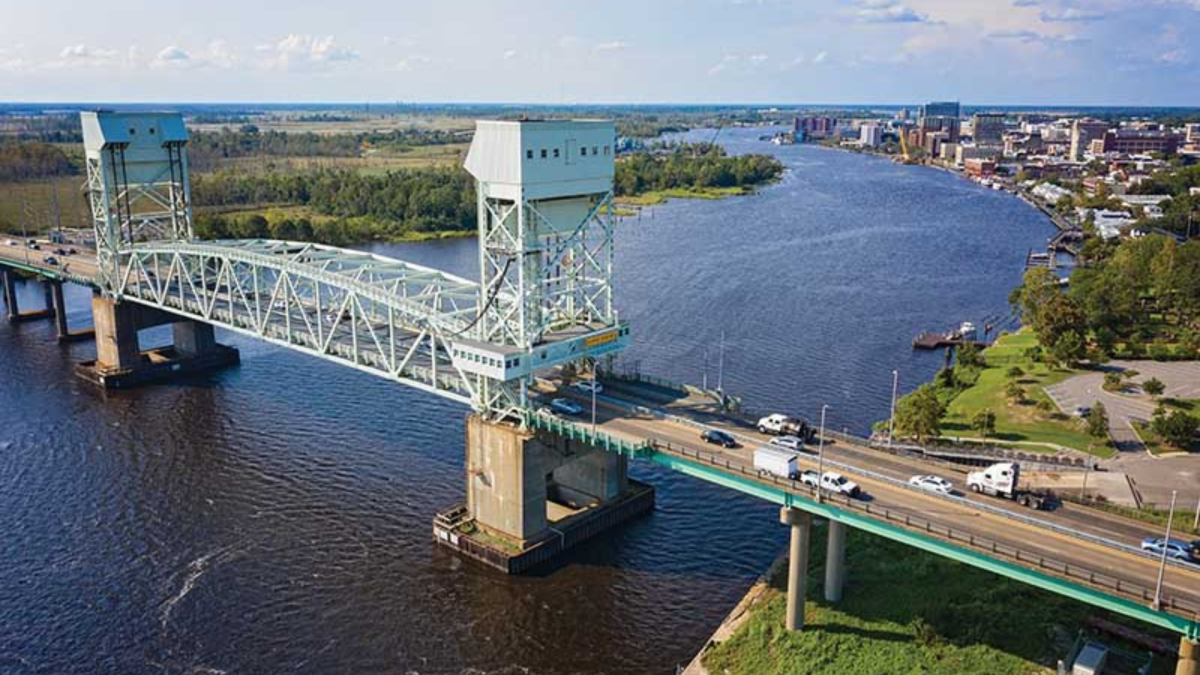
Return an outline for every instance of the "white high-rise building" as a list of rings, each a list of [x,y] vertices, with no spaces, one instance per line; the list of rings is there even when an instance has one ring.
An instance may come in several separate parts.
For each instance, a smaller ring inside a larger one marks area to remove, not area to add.
[[[882,125],[871,123],[860,125],[859,143],[862,147],[877,147],[882,143],[883,131]]]

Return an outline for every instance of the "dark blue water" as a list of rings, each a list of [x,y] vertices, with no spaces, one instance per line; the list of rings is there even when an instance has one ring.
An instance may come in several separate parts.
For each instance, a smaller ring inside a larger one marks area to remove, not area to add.
[[[434,548],[429,537],[434,512],[463,499],[463,408],[350,370],[226,334],[243,352],[241,368],[189,382],[106,395],[71,377],[71,363],[92,356],[92,345],[57,346],[47,322],[0,329],[0,673],[667,673],[690,658],[785,540],[772,507],[687,479],[638,466],[639,476],[660,486],[655,514],[576,550],[565,567],[532,577],[503,577]],[[1052,229],[1038,213],[1018,200],[935,170],[894,165],[884,160],[806,146],[776,147],[756,142],[758,130],[722,132],[730,150],[776,152],[790,169],[782,182],[748,198],[672,203],[621,223],[618,239],[618,296],[621,313],[634,324],[635,344],[623,360],[649,373],[699,383],[709,349],[709,384],[716,383],[720,334],[725,333],[724,385],[753,404],[812,416],[827,402],[832,426],[862,431],[887,411],[893,367],[905,389],[934,372],[939,356],[913,354],[908,344],[916,331],[1008,313],[1006,300],[1028,248],[1042,245]],[[375,246],[381,252],[474,277],[474,241]],[[86,291],[70,293],[73,323],[88,321]],[[25,306],[37,305],[37,287],[22,288]],[[144,342],[167,341],[166,332],[148,331]]]

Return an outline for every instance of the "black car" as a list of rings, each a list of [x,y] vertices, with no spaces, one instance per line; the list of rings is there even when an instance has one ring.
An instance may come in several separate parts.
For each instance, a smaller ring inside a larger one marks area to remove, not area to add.
[[[711,444],[719,445],[726,448],[735,448],[739,445],[732,435],[722,431],[714,429],[707,429],[701,433],[700,438],[704,441]]]

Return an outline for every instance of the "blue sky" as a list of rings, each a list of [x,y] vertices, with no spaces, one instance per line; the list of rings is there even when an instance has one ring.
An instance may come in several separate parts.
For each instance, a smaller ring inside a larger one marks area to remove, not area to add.
[[[1200,0],[605,0],[596,2],[539,0],[336,0],[162,2],[145,0],[5,0],[0,16],[0,101],[500,101],[550,103],[603,102],[763,102],[902,103],[949,97],[976,104],[1200,105]]]

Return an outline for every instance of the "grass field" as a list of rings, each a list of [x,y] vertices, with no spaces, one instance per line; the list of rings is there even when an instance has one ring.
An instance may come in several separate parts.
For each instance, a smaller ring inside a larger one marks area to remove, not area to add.
[[[659,191],[650,191],[636,195],[616,197],[618,205],[643,206],[649,206],[661,204],[673,198],[686,199],[720,199],[731,196],[750,194],[754,192],[753,188],[731,187],[727,188],[677,188]]]
[[[1024,675],[1053,672],[1049,666],[1067,654],[1079,628],[1092,610],[1087,605],[853,529],[848,532],[847,561],[850,578],[843,601],[833,606],[820,599],[825,537],[815,536],[804,631],[791,633],[784,629],[786,567],[782,567],[765,599],[731,639],[713,648],[703,661],[710,673],[736,675],[890,675],[912,673],[931,675]],[[1153,673],[1173,673],[1173,665],[1160,658]]]
[[[468,145],[462,144],[415,146],[400,152],[385,152],[371,153],[361,157],[321,157],[317,156],[289,157],[250,157],[227,159],[222,162],[222,168],[254,174],[269,173],[285,173],[321,169],[347,169],[370,175],[377,175],[400,169],[461,166],[465,158]]]
[[[45,231],[55,227],[54,193],[56,192],[62,226],[68,228],[91,227],[90,212],[86,195],[82,190],[85,180],[84,176],[63,176],[54,181],[47,180],[16,183],[0,183],[0,230],[20,235],[23,227],[31,233]]]
[[[971,428],[971,419],[977,411],[987,408],[996,413],[996,438],[1008,441],[1053,443],[1104,457],[1113,455],[1112,448],[1086,434],[1080,422],[1057,411],[1046,413],[1037,408],[1038,401],[1051,401],[1042,388],[1057,383],[1081,371],[1066,369],[1053,369],[1026,356],[1025,351],[1038,344],[1032,331],[1023,330],[1017,333],[1004,335],[983,353],[988,366],[982,370],[976,383],[960,393],[949,402],[943,424],[943,434],[978,438],[978,432]],[[1005,391],[1010,379],[1006,372],[1015,365],[1025,373],[1016,381],[1026,390],[1026,400],[1023,404],[1010,401]]]

